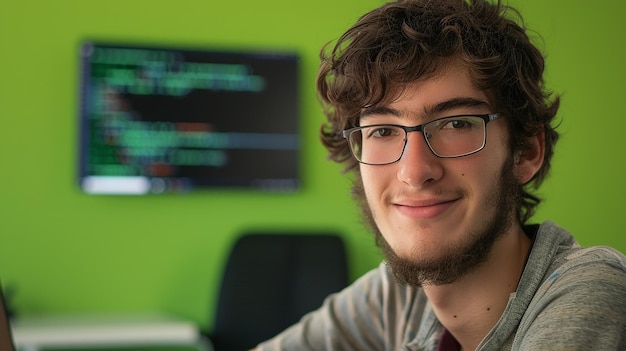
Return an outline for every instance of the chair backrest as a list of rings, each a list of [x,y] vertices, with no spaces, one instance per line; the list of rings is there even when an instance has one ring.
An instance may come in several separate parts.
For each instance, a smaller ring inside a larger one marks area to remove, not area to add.
[[[10,326],[9,315],[7,309],[7,304],[4,298],[1,283],[0,286],[0,351],[14,351],[14,344],[12,338],[12,332]]]
[[[324,233],[296,233],[292,234],[248,233],[239,238],[232,249],[223,274],[213,331],[209,334],[216,351],[227,351],[248,350],[258,343],[272,337],[299,320],[303,315],[319,307],[326,296],[343,288],[348,285],[348,272],[347,257],[344,243],[339,235]]]

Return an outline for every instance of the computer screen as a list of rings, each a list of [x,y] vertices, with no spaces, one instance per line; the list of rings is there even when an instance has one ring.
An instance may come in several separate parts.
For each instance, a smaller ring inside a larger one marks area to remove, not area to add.
[[[299,56],[294,52],[258,51],[231,51],[190,48],[85,42],[80,45],[80,123],[78,179],[81,189],[90,194],[130,194],[137,195],[192,191],[200,189],[257,189],[271,191],[294,191],[300,187],[299,98]]]

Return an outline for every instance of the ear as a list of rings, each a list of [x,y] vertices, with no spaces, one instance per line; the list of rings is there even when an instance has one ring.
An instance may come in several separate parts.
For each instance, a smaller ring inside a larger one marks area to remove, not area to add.
[[[545,136],[543,132],[538,134],[527,140],[524,148],[516,152],[514,157],[515,165],[515,173],[520,184],[525,184],[529,182],[539,170],[543,164],[545,149]]]

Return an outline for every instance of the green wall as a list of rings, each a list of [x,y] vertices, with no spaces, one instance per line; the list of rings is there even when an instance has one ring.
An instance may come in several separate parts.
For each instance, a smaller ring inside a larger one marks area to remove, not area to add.
[[[379,258],[369,234],[364,231],[348,193],[349,179],[339,174],[340,167],[325,161],[325,152],[316,139],[318,127],[323,118],[315,98],[314,83],[319,48],[327,41],[335,38],[366,10],[382,3],[378,0],[256,1],[175,1],[147,0],[94,2],[64,0],[38,3],[2,0],[0,7],[0,274],[3,284],[16,288],[15,307],[20,313],[115,312],[160,310],[191,319],[210,328],[218,283],[227,251],[238,233],[250,228],[290,230],[335,230],[345,235],[351,256],[353,278],[377,264]],[[85,38],[214,47],[294,49],[303,54],[302,119],[304,188],[296,194],[265,194],[236,191],[204,191],[191,194],[142,197],[90,196],[80,193],[75,180],[77,112],[77,42]],[[626,13],[626,2],[613,0],[597,8],[564,0],[517,0],[529,26],[542,33],[548,57],[548,79],[551,89],[564,93],[561,112],[563,136],[554,161],[553,174],[541,192],[547,199],[536,219],[551,218],[571,230],[584,245],[607,244],[626,252],[626,240],[620,231],[626,160],[624,135],[626,124],[622,104],[626,75],[623,30],[619,24]]]

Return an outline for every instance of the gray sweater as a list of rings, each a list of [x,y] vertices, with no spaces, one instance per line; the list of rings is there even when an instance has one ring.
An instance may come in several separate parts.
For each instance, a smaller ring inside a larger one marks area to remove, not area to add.
[[[606,247],[581,248],[569,233],[551,222],[545,222],[540,226],[531,252],[516,292],[510,295],[508,304],[501,318],[479,345],[479,350],[626,350],[626,257],[616,250]],[[405,350],[436,351],[444,329],[437,319],[422,289],[397,285],[383,263],[379,267],[369,272],[341,292],[328,297],[321,308],[304,316],[301,321],[274,338],[259,345],[260,350],[299,350],[394,351]]]

